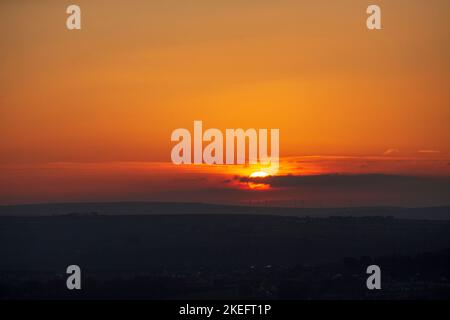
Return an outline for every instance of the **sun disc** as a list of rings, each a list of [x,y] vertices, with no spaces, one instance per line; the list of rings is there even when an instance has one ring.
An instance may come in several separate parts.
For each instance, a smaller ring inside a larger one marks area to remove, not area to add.
[[[263,171],[258,171],[254,172],[250,174],[250,178],[263,178],[269,176],[269,174]]]

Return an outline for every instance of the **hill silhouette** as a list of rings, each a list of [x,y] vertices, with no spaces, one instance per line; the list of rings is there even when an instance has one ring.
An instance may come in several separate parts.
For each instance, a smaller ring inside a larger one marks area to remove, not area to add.
[[[404,219],[435,220],[450,220],[450,207],[432,207],[414,208],[392,207],[365,207],[343,208],[301,208],[277,207],[263,204],[258,206],[246,206],[199,203],[178,203],[156,202],[88,202],[84,203],[61,203],[0,206],[0,216],[28,216],[78,214],[125,215],[153,215],[184,214],[239,214],[270,215],[308,217],[320,217],[343,216],[361,217],[370,216],[387,216]]]
[[[449,274],[450,220],[435,220],[448,217],[448,208],[361,208],[317,209],[242,207],[200,204],[132,203],[84,203],[80,204],[52,204],[2,207],[0,219],[0,298],[14,299],[33,298],[145,298],[153,299],[195,298],[286,298],[291,299],[330,298],[334,299],[357,298],[441,298],[450,296]],[[385,289],[379,296],[367,295],[365,288],[365,267],[373,262],[380,263],[389,272],[383,276]],[[65,289],[66,266],[76,264],[81,267],[86,278],[82,295],[73,295]]]

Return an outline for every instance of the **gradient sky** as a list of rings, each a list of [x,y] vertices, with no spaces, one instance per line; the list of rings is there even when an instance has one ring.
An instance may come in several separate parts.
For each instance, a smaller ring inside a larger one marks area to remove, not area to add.
[[[200,189],[212,186],[201,183],[208,177],[221,176],[211,185],[229,190],[222,182],[244,172],[228,169],[215,172],[187,172],[170,165],[170,133],[177,128],[192,128],[193,120],[202,120],[205,127],[224,128],[279,128],[281,156],[285,159],[282,174],[374,173],[448,177],[450,173],[450,120],[450,2],[446,0],[403,0],[387,1],[331,0],[297,1],[239,0],[217,1],[204,0],[180,1],[11,1],[0,2],[0,171],[2,175],[0,203],[133,199],[172,199],[153,194],[189,188],[190,179],[197,181]],[[383,31],[368,31],[365,25],[367,5],[374,3],[381,5]],[[82,12],[82,31],[68,31],[65,27],[66,7],[73,3],[80,5]],[[314,163],[305,169],[304,165],[292,165],[291,157],[312,157]],[[219,197],[214,201],[248,200],[244,196]],[[448,203],[449,189],[437,203]],[[202,192],[196,197],[187,196],[180,200],[201,200]],[[119,184],[111,191],[111,180]],[[293,192],[289,197],[304,197]],[[139,179],[147,179],[144,187]],[[177,179],[189,181],[177,184]],[[135,171],[136,166],[145,171]]]

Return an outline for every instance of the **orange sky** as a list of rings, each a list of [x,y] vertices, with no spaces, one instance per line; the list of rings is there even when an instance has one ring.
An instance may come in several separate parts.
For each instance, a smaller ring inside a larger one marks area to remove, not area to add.
[[[389,170],[382,161],[376,167],[375,172],[449,175],[450,57],[450,4],[449,0],[343,1],[326,0],[304,1],[270,0],[118,1],[74,1],[82,8],[82,31],[68,31],[65,27],[67,3],[54,1],[7,1],[0,2],[0,168],[2,175],[2,203],[83,199],[79,189],[74,197],[65,185],[67,196],[50,192],[41,198],[26,188],[26,184],[53,182],[48,176],[42,177],[42,167],[63,163],[75,164],[64,169],[67,176],[83,175],[80,166],[107,163],[161,163],[170,161],[170,133],[177,128],[192,128],[193,120],[202,120],[206,128],[279,128],[281,157],[311,156],[380,157],[400,157],[410,162]],[[374,2],[382,7],[383,31],[368,31],[365,26],[366,6]],[[25,180],[16,172],[25,165],[28,169]],[[321,172],[342,172],[342,164],[335,167]],[[84,178],[81,185],[88,183],[98,170]],[[16,185],[15,194],[6,192],[10,185]],[[122,170],[110,171],[111,178]]]

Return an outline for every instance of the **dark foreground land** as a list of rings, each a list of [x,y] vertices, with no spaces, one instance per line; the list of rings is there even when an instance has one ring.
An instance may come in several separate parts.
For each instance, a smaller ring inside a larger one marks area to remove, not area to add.
[[[390,215],[392,209],[370,209],[371,214],[357,214],[352,210],[318,217],[293,216],[289,210],[289,216],[282,216],[283,209],[274,209],[278,215],[257,212],[234,214],[219,212],[207,214],[199,209],[202,214],[184,214],[110,215],[90,211],[63,213],[50,211],[53,216],[0,216],[0,299],[48,298],[203,299],[255,298],[262,299],[424,299],[450,298],[450,221],[436,220],[395,218]],[[366,267],[372,264],[380,265],[382,272],[382,290],[374,292],[366,289]],[[81,291],[66,290],[66,267],[73,264],[80,265],[83,277]],[[448,208],[430,209],[444,216],[450,216]],[[412,216],[418,209],[410,209]],[[402,209],[402,214],[407,215],[407,209]]]

